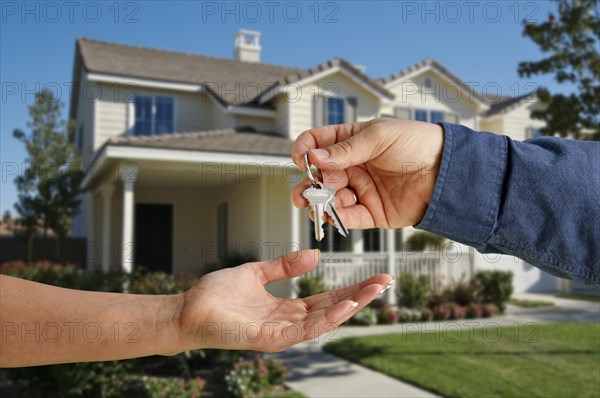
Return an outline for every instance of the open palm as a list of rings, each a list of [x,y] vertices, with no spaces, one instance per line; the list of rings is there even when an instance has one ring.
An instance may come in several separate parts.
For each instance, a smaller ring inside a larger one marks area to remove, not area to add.
[[[243,264],[237,267],[214,272],[201,278],[197,285],[184,294],[184,302],[179,321],[182,349],[192,349],[205,347],[235,349],[246,349],[271,352],[280,351],[299,342],[315,338],[324,333],[331,331],[379,295],[394,280],[391,276],[383,274],[372,277],[360,283],[344,288],[300,299],[286,299],[275,297],[266,290],[265,285],[271,282],[301,275],[313,269],[317,263],[319,255],[318,251],[306,250],[292,253],[270,261]]]

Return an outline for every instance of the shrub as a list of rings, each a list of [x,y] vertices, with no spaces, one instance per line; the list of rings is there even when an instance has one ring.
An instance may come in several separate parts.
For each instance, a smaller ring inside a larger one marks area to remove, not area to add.
[[[422,307],[418,309],[421,313],[421,319],[419,319],[423,322],[427,322],[432,320],[433,318],[433,314],[432,310],[426,307]]]
[[[486,318],[491,317],[495,315],[500,312],[498,308],[495,304],[491,303],[486,303],[488,304],[483,304],[482,309],[482,316]]]
[[[378,307],[380,308],[375,308],[377,319],[377,324],[392,324],[397,323],[399,319],[398,312],[387,303],[383,304],[385,305]]]
[[[445,239],[444,237],[425,231],[419,231],[412,234],[406,241],[407,251],[416,251],[433,250],[438,251],[440,250]]]
[[[399,277],[399,283],[396,292],[398,299],[398,304],[403,307],[414,308],[419,307],[425,304],[427,298],[427,294],[429,290],[429,278],[425,275],[418,276],[408,273],[401,273]]]
[[[475,274],[475,279],[480,290],[483,303],[492,303],[496,305],[500,312],[504,312],[506,307],[506,303],[510,298],[513,291],[512,281],[513,273],[509,271],[480,271]]]
[[[472,303],[467,306],[466,313],[466,318],[470,319],[481,318],[483,314],[483,306],[480,304],[476,304]]]
[[[298,286],[298,297],[301,298],[307,297],[325,292],[327,289],[324,281],[321,275],[315,276],[306,276],[299,278],[297,286]]]
[[[432,309],[433,315],[433,320],[441,321],[442,320],[446,320],[450,319],[451,311],[447,304],[440,304]]]
[[[465,318],[467,310],[467,308],[457,304],[458,303],[449,303],[447,306],[450,312],[449,319],[457,319],[455,320],[463,319]]]
[[[450,287],[446,289],[445,294],[448,297],[449,301],[453,301],[462,306],[467,306],[472,303],[476,303],[480,302],[479,291],[478,284],[473,280],[467,281],[461,280],[455,283]]]
[[[398,312],[399,320],[402,323],[417,322],[421,321],[423,315],[421,311],[420,310],[405,308],[400,308]]]
[[[278,360],[265,360],[260,354],[251,360],[241,360],[235,364],[233,368],[225,378],[228,392],[236,397],[247,397],[256,395],[270,387],[281,384],[290,370]]]
[[[451,301],[447,296],[447,290],[442,291],[436,290],[438,291],[432,291],[427,297],[427,306],[431,309],[447,303]]]
[[[142,398],[169,398],[173,397],[192,398],[200,398],[205,385],[205,380],[199,377],[193,379],[187,380],[181,378],[165,377],[152,377],[144,376],[132,380],[128,389],[123,396],[130,396]]]
[[[365,307],[358,312],[352,317],[349,319],[349,323],[353,325],[365,326],[369,326],[377,324],[377,317],[376,312],[373,308]]]

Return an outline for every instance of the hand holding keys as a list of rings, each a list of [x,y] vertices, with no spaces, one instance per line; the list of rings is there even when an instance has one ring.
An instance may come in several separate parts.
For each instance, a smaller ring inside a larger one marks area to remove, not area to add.
[[[302,192],[302,196],[308,200],[310,210],[313,215],[315,226],[315,240],[322,241],[324,234],[323,227],[324,221],[323,217],[326,212],[333,221],[339,233],[346,238],[348,231],[340,219],[335,206],[335,189],[324,185],[322,181],[317,181],[312,174],[308,160],[308,153],[304,153],[304,159],[305,167],[310,181],[312,185]]]

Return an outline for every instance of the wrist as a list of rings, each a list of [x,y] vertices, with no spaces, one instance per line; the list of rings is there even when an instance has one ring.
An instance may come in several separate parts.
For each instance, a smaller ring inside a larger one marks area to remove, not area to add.
[[[156,349],[158,355],[167,355],[165,356],[175,355],[186,350],[183,343],[184,339],[182,335],[181,326],[181,314],[184,304],[184,296],[182,292],[181,294],[166,295],[157,297],[159,301],[156,313],[155,326],[158,343]]]

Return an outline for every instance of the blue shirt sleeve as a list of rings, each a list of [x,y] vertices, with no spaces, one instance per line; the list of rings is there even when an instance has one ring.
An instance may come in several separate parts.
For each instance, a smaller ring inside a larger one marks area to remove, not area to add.
[[[444,145],[439,173],[430,204],[422,221],[414,227],[426,230],[474,247],[481,252],[497,252],[516,256],[554,275],[600,286],[600,143],[546,137],[520,142],[501,135],[475,131],[460,125],[440,123],[444,130]]]

